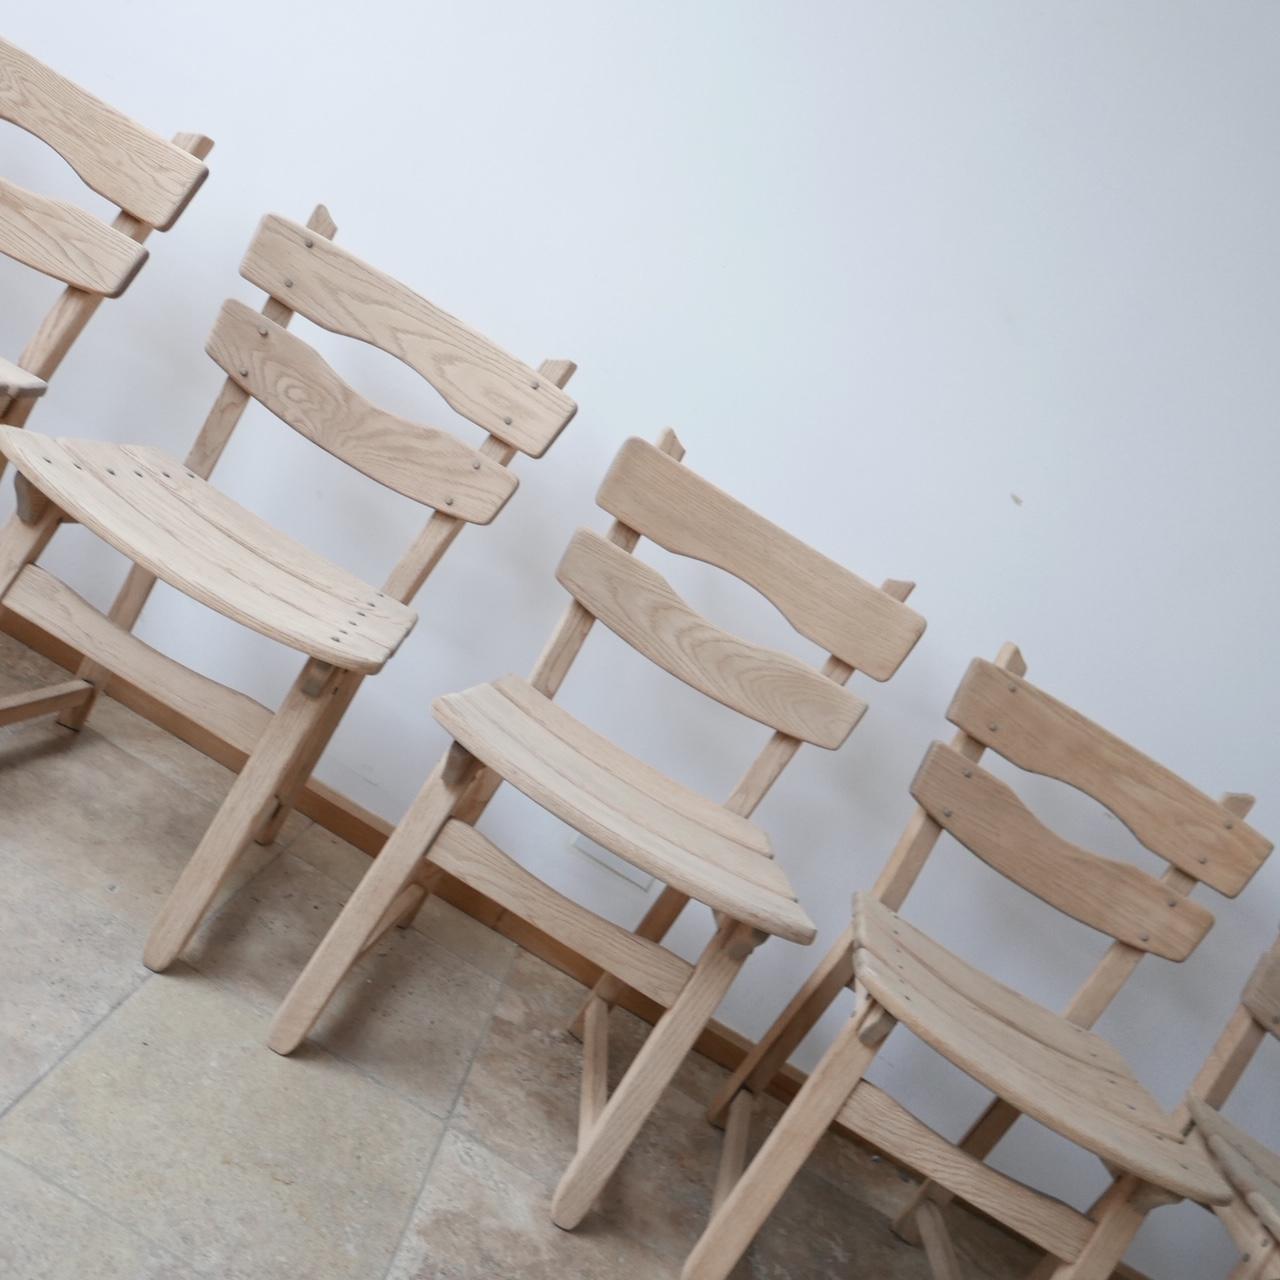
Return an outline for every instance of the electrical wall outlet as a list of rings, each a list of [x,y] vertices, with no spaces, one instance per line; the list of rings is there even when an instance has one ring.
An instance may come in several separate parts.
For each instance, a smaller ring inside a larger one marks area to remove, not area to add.
[[[622,878],[646,891],[653,885],[655,879],[651,875],[610,851],[585,835],[577,834],[570,843],[570,847]]]

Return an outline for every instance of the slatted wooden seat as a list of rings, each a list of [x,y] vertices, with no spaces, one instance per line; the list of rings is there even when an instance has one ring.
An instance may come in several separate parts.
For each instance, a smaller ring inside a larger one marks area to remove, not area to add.
[[[530,798],[611,851],[687,895],[769,933],[806,945],[813,940],[815,928],[798,904],[781,867],[772,858],[766,835],[748,822],[653,771],[585,727],[522,679],[510,677],[436,700],[435,717],[464,748]]]
[[[68,286],[37,330],[16,364],[0,358],[0,424],[23,426],[49,380],[104,297],[117,297],[128,288],[147,258],[143,243],[153,230],[171,227],[208,175],[203,161],[213,144],[202,135],[180,134],[167,143],[8,42],[0,38],[0,119],[26,130],[56,151],[88,186],[120,210],[111,225],[72,204],[28,191],[0,176],[0,253]]]
[[[753,949],[770,934],[807,944],[815,933],[751,814],[804,741],[834,749],[845,740],[867,707],[844,687],[856,668],[882,680],[893,674],[923,632],[923,620],[904,605],[911,584],[891,581],[879,590],[807,547],[680,464],[683,449],[670,431],[654,447],[636,439],[623,445],[596,497],[616,521],[605,538],[582,529],[572,539],[556,574],[573,600],[528,682],[511,676],[437,700],[434,712],[454,743],[388,841],[277,1013],[268,1043],[288,1054],[301,1042],[356,959],[390,927],[418,909],[438,876],[446,871],[586,955],[604,971],[581,1016],[584,1057],[578,1150],[553,1199],[552,1219],[567,1230],[586,1215]],[[725,806],[714,804],[633,758],[556,706],[552,700],[596,619],[672,676],[774,731]],[[667,887],[633,934],[553,890],[479,833],[474,826],[503,779],[554,815],[659,879]],[[671,551],[716,565],[758,589],[797,629],[832,654],[821,670],[728,633],[698,614],[661,575],[631,555],[643,535]],[[607,1092],[608,1014],[624,984],[666,1009],[612,1095]],[[691,899],[713,908],[717,930],[694,966],[659,945],[666,929]]]
[[[152,969],[166,969],[185,944],[250,839],[272,840],[366,674],[379,671],[414,625],[410,601],[466,523],[487,524],[505,507],[517,485],[507,466],[517,451],[541,456],[575,413],[574,403],[562,390],[574,369],[566,360],[529,368],[419,295],[333,244],[333,223],[321,205],[305,227],[273,214],[262,221],[241,270],[270,295],[261,313],[233,300],[224,305],[208,341],[208,352],[228,375],[203,428],[183,463],[153,448],[61,439],[0,427],[0,450],[17,468],[18,514],[0,537],[0,605],[84,654],[77,680],[0,700],[0,724],[55,710],[68,728],[80,728],[98,690],[118,678],[142,693],[146,702],[197,726],[196,742],[232,742],[248,759],[153,927],[143,958]],[[295,431],[373,480],[434,510],[379,590],[308,549],[218,491],[207,480],[250,399],[256,399]],[[306,656],[307,661],[276,713],[158,653],[130,634],[157,580]],[[478,446],[379,409],[345,383],[316,351],[285,328],[295,311],[327,329],[381,348],[409,365],[486,434]],[[134,562],[123,588],[106,618],[34,562],[64,518],[79,522]]]
[[[413,626],[417,614],[273,528],[158,449],[90,441],[61,440],[6,428],[0,430],[0,451],[59,508],[161,580],[244,625],[319,660],[354,671],[373,672],[381,668]]]
[[[974,661],[947,711],[958,732],[950,745],[931,745],[910,787],[918,806],[872,892],[856,895],[853,923],[713,1102],[710,1117],[727,1128],[712,1220],[684,1266],[684,1280],[725,1280],[828,1126],[836,1120],[926,1178],[895,1226],[903,1237],[924,1245],[936,1280],[958,1280],[961,1271],[941,1212],[948,1199],[959,1196],[1047,1251],[1036,1280],[1108,1280],[1150,1207],[1182,1196],[1225,1206],[1232,1190],[1199,1144],[1188,1140],[1184,1116],[1164,1114],[1115,1049],[1090,1029],[1147,953],[1178,961],[1191,954],[1213,924],[1213,915],[1187,897],[1201,880],[1229,896],[1240,892],[1270,853],[1271,844],[1244,821],[1253,800],[1234,795],[1217,802],[1027,681],[1021,653],[1007,644],[995,662]],[[1113,939],[1105,956],[1062,1015],[1055,1014],[952,954],[902,918],[900,908],[944,830],[989,866],[1057,909]],[[958,1144],[939,1136],[863,1075],[898,1022],[997,1096]],[[1011,788],[977,763],[991,749],[1022,769],[1063,780],[1106,807],[1151,851],[1170,864],[1160,878],[1068,843],[1039,821]],[[1088,1216],[994,1169],[984,1159],[1024,1112],[1101,1158],[1116,1177]],[[858,993],[856,1011],[745,1170],[754,1100],[846,986]]]

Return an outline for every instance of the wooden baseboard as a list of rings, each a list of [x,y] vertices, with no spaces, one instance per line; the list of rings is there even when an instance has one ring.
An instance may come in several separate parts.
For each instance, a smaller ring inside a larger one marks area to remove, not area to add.
[[[600,968],[569,947],[499,906],[491,899],[446,873],[437,883],[434,892],[444,900],[518,944],[522,948],[590,988],[602,974]],[[394,825],[313,778],[309,781],[295,806],[304,816],[371,856],[376,856]],[[235,772],[244,767],[245,753],[141,689],[112,676],[104,689],[113,699]],[[0,629],[41,655],[74,673],[81,661],[80,653],[44,630],[6,611],[0,614]],[[737,1068],[753,1045],[750,1041],[713,1020],[694,1046],[699,1053],[731,1072]],[[785,1102],[793,1098],[805,1081],[806,1074],[788,1064],[775,1078],[768,1091]],[[627,988],[618,1003],[652,1025],[662,1013],[660,1005]],[[1115,1280],[1148,1280],[1140,1272],[1122,1265],[1115,1273]],[[851,1130],[837,1125],[837,1133],[865,1148],[877,1150]],[[1012,1234],[1005,1225],[988,1218],[996,1227]]]

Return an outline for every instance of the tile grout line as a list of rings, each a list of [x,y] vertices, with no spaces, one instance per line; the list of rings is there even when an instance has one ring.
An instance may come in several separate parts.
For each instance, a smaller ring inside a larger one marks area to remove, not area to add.
[[[445,1139],[453,1131],[452,1122],[478,1055],[488,1039],[497,1015],[497,1007],[506,989],[519,952],[518,948],[510,957],[504,977],[500,980],[495,1000],[482,1033],[476,1040],[446,1114],[442,1119],[440,1134],[431,1153],[418,1190],[381,1279],[388,1280],[406,1242],[418,1209],[421,1204]]]

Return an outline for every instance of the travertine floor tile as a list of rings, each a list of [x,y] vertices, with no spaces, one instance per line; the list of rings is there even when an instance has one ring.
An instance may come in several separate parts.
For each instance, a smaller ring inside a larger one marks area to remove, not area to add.
[[[0,1275],[19,1280],[168,1280],[189,1273],[179,1260],[10,1158],[0,1155]]]
[[[446,1138],[387,1280],[615,1280],[618,1276],[660,1280],[678,1277],[679,1262],[662,1257],[613,1228],[588,1223],[574,1233],[562,1232],[549,1221],[546,1187],[468,1138],[451,1131]]]
[[[148,1239],[189,1260],[194,1272],[227,1280],[366,1280],[381,1275],[396,1248],[440,1133],[440,1122],[317,1048],[285,1060],[262,1047],[266,1018],[181,965],[174,976],[153,977],[0,1122],[0,1148]]]
[[[215,813],[215,804],[128,754],[91,727],[75,734],[46,719],[15,725],[0,737],[0,850],[45,872],[65,891],[82,894],[138,927],[140,942]],[[227,882],[224,897],[276,855],[279,850],[251,845]]]
[[[395,929],[356,965],[313,1031],[312,1039],[442,1117],[450,1110],[499,995],[500,982],[416,931]],[[268,1011],[274,1011],[349,896],[343,886],[287,851],[253,880],[204,926],[188,948],[187,959],[202,971]]]
[[[5,888],[0,895],[0,1068],[0,1113],[31,1085],[145,977],[136,930],[88,900],[65,893],[43,872],[0,850],[0,874]]]
[[[504,979],[519,948],[514,941],[501,935],[437,897],[430,897],[411,927],[493,977]],[[369,856],[314,823],[289,848],[289,852],[326,874],[349,890],[356,886],[370,864]]]

